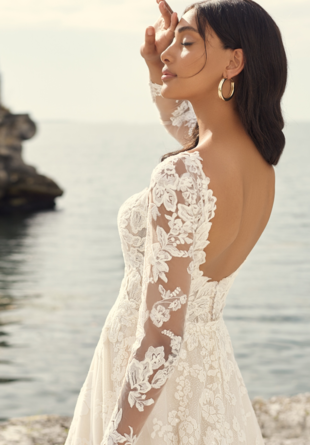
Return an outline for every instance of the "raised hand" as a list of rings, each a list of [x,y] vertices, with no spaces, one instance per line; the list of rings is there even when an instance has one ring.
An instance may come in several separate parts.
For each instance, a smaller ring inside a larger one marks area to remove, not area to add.
[[[171,7],[167,3],[166,1],[156,0],[161,14],[154,26],[150,26],[146,29],[145,36],[145,42],[141,46],[140,51],[141,55],[145,60],[147,64],[162,64],[160,57],[161,53],[172,43],[175,29],[178,23],[177,13],[172,11]]]

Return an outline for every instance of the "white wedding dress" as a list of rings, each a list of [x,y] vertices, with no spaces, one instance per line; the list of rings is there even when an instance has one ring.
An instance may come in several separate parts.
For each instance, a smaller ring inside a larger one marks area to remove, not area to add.
[[[216,209],[216,198],[209,186],[209,179],[203,172],[199,151],[187,151],[167,158],[154,167],[148,187],[126,200],[119,210],[118,224],[125,264],[125,271],[118,296],[107,317],[86,378],[79,395],[72,422],[65,445],[230,445],[263,445],[264,441],[244,382],[234,356],[230,337],[223,319],[223,310],[227,294],[238,271],[218,282],[212,281],[203,275],[199,268],[204,263],[207,252],[208,236]],[[186,135],[191,133],[197,121],[190,102],[164,99],[160,95],[160,86],[150,83],[153,99],[159,110],[162,123],[179,142],[184,142]]]

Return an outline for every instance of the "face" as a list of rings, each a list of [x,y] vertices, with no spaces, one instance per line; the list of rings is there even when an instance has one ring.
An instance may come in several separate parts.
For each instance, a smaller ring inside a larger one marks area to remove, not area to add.
[[[174,99],[190,99],[199,98],[204,100],[211,96],[217,96],[217,91],[218,85],[221,79],[229,73],[225,70],[229,66],[232,50],[226,50],[222,48],[222,43],[213,30],[206,30],[206,50],[204,45],[204,41],[198,32],[196,21],[196,12],[193,8],[183,15],[175,30],[175,37],[172,43],[161,55],[161,59],[164,64],[163,71],[168,70],[172,75],[167,74],[162,76],[163,84],[161,93],[163,97]]]

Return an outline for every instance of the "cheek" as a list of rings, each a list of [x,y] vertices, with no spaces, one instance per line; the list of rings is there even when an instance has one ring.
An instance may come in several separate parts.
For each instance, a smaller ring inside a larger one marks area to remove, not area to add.
[[[183,77],[187,77],[189,82],[197,84],[195,89],[200,88],[204,90],[208,89],[208,86],[213,89],[215,84],[219,83],[220,77],[220,71],[218,65],[218,61],[214,60],[209,54],[206,54],[204,48],[200,48],[196,51],[183,51],[180,55],[178,66],[178,74]]]
[[[205,62],[205,57],[203,53],[195,51],[189,51],[185,49],[181,52],[180,57],[180,70],[187,73],[187,75],[192,75],[199,71],[203,66]]]
[[[208,62],[206,59],[205,53],[201,51],[197,52],[192,52],[186,51],[181,54],[179,61],[180,61],[178,73],[179,76],[182,77],[182,81],[187,81],[189,87],[190,86],[196,85],[195,90],[198,86],[200,87],[211,81],[210,77],[211,71]]]
[[[217,90],[218,79],[218,75],[217,71],[210,61],[207,59],[204,50],[194,51],[183,50],[175,55],[173,67],[178,76],[176,79],[166,84],[162,91],[162,97],[174,99],[186,99],[189,97],[204,94],[208,94],[214,90]]]

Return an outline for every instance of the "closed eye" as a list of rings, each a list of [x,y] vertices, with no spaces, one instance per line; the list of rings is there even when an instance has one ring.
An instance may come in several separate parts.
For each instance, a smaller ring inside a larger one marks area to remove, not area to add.
[[[185,46],[189,46],[193,44],[192,42],[184,42],[186,43],[181,43],[181,45]]]

